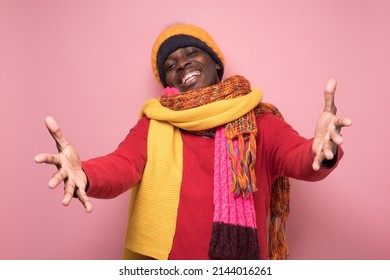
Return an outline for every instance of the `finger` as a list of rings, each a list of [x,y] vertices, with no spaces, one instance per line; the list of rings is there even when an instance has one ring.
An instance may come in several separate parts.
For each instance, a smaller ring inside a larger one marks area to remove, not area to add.
[[[335,144],[331,141],[326,141],[328,142],[324,143],[323,149],[323,153],[324,157],[323,159],[332,160],[334,157],[334,151],[333,149]]]
[[[35,156],[35,162],[40,163],[52,164],[56,165],[60,165],[60,159],[58,155],[57,154],[53,154],[46,153],[42,154],[39,154]]]
[[[70,144],[69,143],[64,137],[62,133],[58,124],[53,117],[49,116],[48,115],[45,119],[45,124],[51,135],[54,139],[57,145],[58,151],[60,152],[65,149],[66,146]]]
[[[329,112],[333,113],[331,114],[336,114],[337,110],[337,109],[334,102],[334,98],[337,85],[337,84],[336,80],[332,79],[331,79],[327,82],[325,90],[324,95],[325,102],[324,111]]]
[[[63,181],[68,178],[68,175],[64,169],[61,169],[54,173],[48,184],[50,188],[54,189],[55,188]]]
[[[84,207],[88,214],[92,212],[92,205],[90,201],[89,200],[88,196],[86,194],[85,190],[80,188],[77,188],[76,192],[77,196],[80,201],[84,206]]]
[[[326,85],[326,87],[325,91],[333,93],[335,93],[337,85],[337,81],[334,79],[329,79]]]
[[[312,167],[314,171],[318,171],[320,169],[320,165],[324,158],[324,154],[322,152],[318,152],[315,157],[313,161]]]
[[[347,127],[352,125],[352,120],[350,118],[344,117],[336,117],[334,121],[335,126],[339,128],[343,127]]]
[[[64,206],[68,206],[70,203],[72,199],[74,194],[75,188],[74,184],[67,182],[64,189],[64,193],[63,204]]]
[[[340,130],[332,130],[329,135],[331,140],[331,142],[332,142],[337,145],[341,145],[343,142],[343,138],[340,132],[338,131]]]

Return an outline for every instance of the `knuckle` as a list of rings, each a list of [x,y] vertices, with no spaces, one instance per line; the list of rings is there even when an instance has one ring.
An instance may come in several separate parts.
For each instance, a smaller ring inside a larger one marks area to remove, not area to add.
[[[70,190],[65,190],[64,193],[65,197],[67,194],[69,197],[73,197],[73,192],[69,191]]]
[[[72,185],[68,184],[64,187],[64,191],[65,193],[69,193],[73,195],[73,194],[75,191],[75,187]]]
[[[66,173],[63,169],[59,169],[59,170],[55,175],[56,178],[60,181],[62,181],[66,179],[67,177]]]
[[[52,154],[48,154],[50,155],[46,155],[47,159],[50,163],[54,163],[55,161],[55,156]]]

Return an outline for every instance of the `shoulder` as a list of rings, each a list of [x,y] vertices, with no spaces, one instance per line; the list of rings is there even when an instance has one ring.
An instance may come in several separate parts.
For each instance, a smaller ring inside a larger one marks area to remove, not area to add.
[[[273,115],[278,118],[283,119],[282,113],[280,111],[276,106],[270,103],[262,102],[260,102],[258,106],[254,108],[256,116],[260,116],[269,113]]]
[[[261,102],[254,110],[255,110],[257,124],[258,128],[263,127],[267,127],[269,126],[273,127],[276,125],[285,125],[286,123],[284,120],[283,116],[279,109],[274,105],[270,103]]]
[[[147,132],[149,128],[150,123],[150,119],[148,117],[144,116],[140,119],[139,119],[137,123],[132,127],[130,131],[143,131]]]
[[[283,118],[282,114],[277,107],[269,103],[261,103],[255,108],[256,114],[256,122],[259,133],[263,137],[269,138],[275,141],[275,138],[282,138],[286,139],[287,138],[299,136],[298,132],[287,122]]]

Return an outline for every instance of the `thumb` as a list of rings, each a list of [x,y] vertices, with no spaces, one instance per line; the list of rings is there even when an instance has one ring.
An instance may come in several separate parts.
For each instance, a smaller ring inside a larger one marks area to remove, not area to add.
[[[47,116],[45,119],[45,124],[51,135],[55,141],[59,150],[60,151],[68,145],[68,143],[62,134],[62,133],[58,124],[54,118],[50,116]]]
[[[337,83],[335,79],[331,79],[327,82],[324,94],[325,103],[324,107],[324,111],[326,112],[330,112],[336,115],[337,109],[334,102],[334,98],[337,85]]]

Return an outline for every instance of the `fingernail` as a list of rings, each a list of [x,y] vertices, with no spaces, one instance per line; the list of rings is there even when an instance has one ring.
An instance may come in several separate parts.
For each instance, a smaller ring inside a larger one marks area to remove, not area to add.
[[[55,186],[55,182],[54,184],[53,179],[51,179],[48,184],[49,188],[52,188],[52,190]]]

